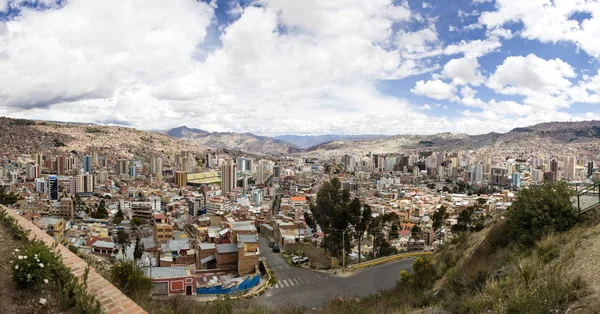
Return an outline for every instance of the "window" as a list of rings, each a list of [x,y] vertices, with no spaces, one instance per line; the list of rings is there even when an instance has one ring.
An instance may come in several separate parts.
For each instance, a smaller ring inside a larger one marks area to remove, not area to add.
[[[163,232],[164,231],[163,228],[159,228],[158,227],[157,232]]]
[[[159,238],[163,238],[163,236],[164,235],[160,234],[156,236]]]

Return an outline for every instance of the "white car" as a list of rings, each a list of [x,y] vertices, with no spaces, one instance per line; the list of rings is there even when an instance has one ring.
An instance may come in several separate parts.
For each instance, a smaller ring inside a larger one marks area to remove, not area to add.
[[[292,259],[292,263],[294,264],[298,264],[306,262],[310,261],[309,260],[307,257],[295,256]]]

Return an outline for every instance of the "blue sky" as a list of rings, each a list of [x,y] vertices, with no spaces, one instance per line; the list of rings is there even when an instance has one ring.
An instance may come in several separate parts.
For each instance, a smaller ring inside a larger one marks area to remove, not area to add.
[[[183,0],[179,1],[129,0],[86,1],[82,0],[0,0],[0,116],[125,125],[145,129],[164,129],[184,125],[214,131],[250,132],[263,135],[300,134],[427,134],[446,132],[478,134],[504,131],[542,122],[599,119],[600,79],[598,73],[600,50],[600,2],[579,0],[438,0],[423,1],[409,0],[296,0]]]

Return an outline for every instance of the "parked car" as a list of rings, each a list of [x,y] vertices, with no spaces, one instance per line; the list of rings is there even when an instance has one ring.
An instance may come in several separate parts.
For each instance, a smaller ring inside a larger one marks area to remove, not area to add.
[[[310,260],[307,257],[295,256],[292,259],[292,263],[294,264],[298,264],[307,262]]]
[[[273,242],[269,242],[269,247],[271,247],[271,248],[275,246],[275,243]]]
[[[280,251],[280,250],[279,246],[275,245],[272,247],[272,251],[275,253],[279,253]]]

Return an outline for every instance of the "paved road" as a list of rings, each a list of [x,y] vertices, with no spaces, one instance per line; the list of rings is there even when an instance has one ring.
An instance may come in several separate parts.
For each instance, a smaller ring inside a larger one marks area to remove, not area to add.
[[[283,304],[289,304],[311,308],[319,307],[325,300],[339,296],[346,297],[365,296],[379,291],[393,288],[399,275],[400,270],[404,269],[409,270],[412,263],[412,259],[403,260],[365,269],[358,270],[352,275],[344,277],[317,272],[304,268],[290,266],[280,254],[274,253],[268,246],[268,240],[261,236],[259,242],[261,254],[266,257],[268,266],[275,272],[278,283],[261,296],[252,300],[258,304],[273,308]]]

